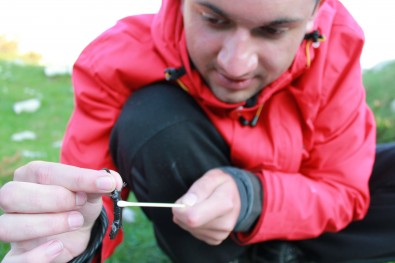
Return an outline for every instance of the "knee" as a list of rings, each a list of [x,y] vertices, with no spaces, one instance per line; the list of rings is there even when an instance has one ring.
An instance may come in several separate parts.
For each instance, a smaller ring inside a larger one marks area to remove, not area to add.
[[[197,176],[193,169],[200,173],[216,164],[221,165],[227,164],[229,150],[227,145],[204,113],[191,96],[180,88],[169,84],[160,83],[142,89],[136,92],[128,99],[114,128],[111,137],[110,148],[113,159],[121,174],[129,178],[133,167],[152,171],[156,166],[159,174],[152,172],[150,176],[161,176],[164,172],[172,174],[181,173],[192,173],[191,178]],[[204,159],[217,160],[208,162]]]

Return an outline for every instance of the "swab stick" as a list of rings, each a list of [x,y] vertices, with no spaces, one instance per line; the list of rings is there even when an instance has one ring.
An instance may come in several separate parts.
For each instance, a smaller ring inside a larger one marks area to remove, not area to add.
[[[173,208],[171,207],[182,208],[187,206],[185,204],[173,203],[158,203],[140,202],[129,202],[121,200],[122,201],[118,201],[117,204],[120,207],[154,207]]]

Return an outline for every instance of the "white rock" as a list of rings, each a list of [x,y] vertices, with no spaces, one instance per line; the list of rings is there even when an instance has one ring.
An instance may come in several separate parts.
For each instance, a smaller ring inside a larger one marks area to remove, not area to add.
[[[19,114],[23,112],[29,112],[31,113],[36,111],[40,108],[41,104],[40,100],[33,98],[34,99],[30,99],[22,101],[21,101],[14,103],[13,108],[14,112],[17,114]]]
[[[24,131],[22,132],[16,133],[11,136],[11,140],[17,142],[27,140],[35,140],[37,137],[35,133],[31,131]]]
[[[52,77],[60,75],[70,74],[71,72],[71,70],[69,66],[62,65],[48,64],[44,69],[44,74],[48,77]]]
[[[46,156],[46,153],[42,152],[26,150],[23,150],[21,153],[22,156],[28,158],[36,159],[37,158],[41,158]]]
[[[128,208],[123,208],[122,213],[122,218],[123,222],[131,223],[135,222],[135,217],[136,217],[135,213],[132,209]]]
[[[393,100],[390,104],[390,108],[393,113],[395,113],[395,100]]]
[[[61,148],[62,144],[62,140],[58,141],[56,141],[52,143],[52,147],[55,148]]]

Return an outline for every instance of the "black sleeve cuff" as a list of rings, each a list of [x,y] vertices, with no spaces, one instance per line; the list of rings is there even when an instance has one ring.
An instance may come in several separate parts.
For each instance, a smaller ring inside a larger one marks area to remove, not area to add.
[[[236,224],[234,230],[236,232],[248,232],[253,226],[259,217],[262,211],[262,205],[263,191],[261,183],[257,177],[253,174],[247,171],[233,167],[220,167],[219,169],[228,174],[234,179],[237,185],[240,196],[241,203],[241,207],[239,216]]]

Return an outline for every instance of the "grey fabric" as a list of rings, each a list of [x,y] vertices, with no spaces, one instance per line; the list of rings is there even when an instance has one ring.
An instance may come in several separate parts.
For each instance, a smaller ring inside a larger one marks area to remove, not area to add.
[[[259,217],[261,213],[262,209],[262,204],[263,192],[261,184],[258,178],[253,174],[245,170],[233,167],[221,167],[220,169],[231,176],[235,181],[237,185],[239,191],[241,202],[241,208],[239,216],[236,225],[234,229],[235,232],[248,232],[253,226]]]

